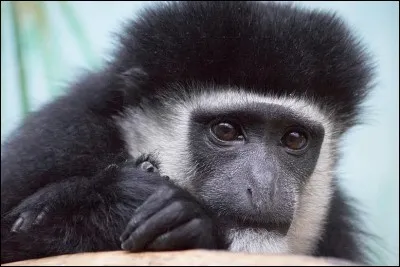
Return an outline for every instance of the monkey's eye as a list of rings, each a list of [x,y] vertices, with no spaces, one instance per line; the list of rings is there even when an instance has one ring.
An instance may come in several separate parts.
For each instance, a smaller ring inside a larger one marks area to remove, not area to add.
[[[225,122],[220,122],[212,127],[211,130],[215,137],[221,141],[228,142],[240,140],[243,140],[243,136],[239,127],[235,125]]]
[[[306,134],[300,131],[293,130],[288,132],[282,137],[281,141],[284,146],[292,150],[299,150],[303,148],[307,145],[307,138]]]

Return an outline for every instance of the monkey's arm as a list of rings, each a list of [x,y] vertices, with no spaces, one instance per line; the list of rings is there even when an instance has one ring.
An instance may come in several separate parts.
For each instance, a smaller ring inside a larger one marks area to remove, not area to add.
[[[74,177],[64,181],[48,185],[26,199],[12,211],[2,218],[1,258],[2,262],[79,252],[109,250],[117,250],[121,247],[119,238],[129,220],[137,207],[141,205],[164,181],[158,174],[145,172],[127,163],[119,166],[112,165],[93,177]]]

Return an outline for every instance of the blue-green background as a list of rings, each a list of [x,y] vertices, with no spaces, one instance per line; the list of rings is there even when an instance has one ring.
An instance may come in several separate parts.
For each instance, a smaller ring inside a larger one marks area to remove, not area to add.
[[[373,93],[366,103],[367,113],[364,125],[354,128],[345,138],[342,143],[343,153],[339,170],[344,185],[363,205],[364,210],[368,212],[365,223],[374,233],[381,237],[380,245],[373,244],[377,253],[376,264],[399,265],[399,100],[399,2],[318,2],[306,1],[299,4],[304,6],[335,10],[343,16],[372,52],[377,62],[378,68],[377,84]],[[29,21],[23,30],[22,50],[25,62],[24,67],[27,73],[28,97],[31,110],[36,109],[62,92],[64,84],[73,78],[83,67],[97,67],[112,49],[115,38],[111,32],[117,31],[123,19],[134,15],[137,10],[152,2],[129,2],[107,1],[103,2],[71,2],[84,35],[89,41],[87,42],[77,34],[77,29],[69,27],[68,20],[58,7],[56,2],[43,3],[49,15],[51,34],[40,40],[39,30]],[[2,141],[20,121],[22,117],[21,97],[16,56],[16,45],[17,41],[14,37],[13,25],[7,1],[1,3],[2,14],[1,35],[1,134]],[[45,69],[42,65],[44,61],[50,68]]]

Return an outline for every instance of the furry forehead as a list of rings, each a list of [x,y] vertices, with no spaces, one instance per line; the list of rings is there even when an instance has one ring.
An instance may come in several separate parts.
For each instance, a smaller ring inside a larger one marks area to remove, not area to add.
[[[331,106],[343,125],[352,125],[358,113],[358,106],[364,98],[370,86],[373,70],[372,62],[363,47],[340,18],[332,13],[309,10],[292,5],[269,2],[237,1],[185,1],[154,4],[141,12],[137,18],[129,23],[125,30],[120,36],[121,44],[117,52],[113,65],[118,73],[123,73],[129,69],[136,68],[143,70],[147,78],[142,87],[133,89],[134,94],[152,95],[167,90],[175,90],[182,87],[164,86],[176,82],[205,82],[224,86],[214,88],[225,88],[230,85],[243,87],[262,94],[281,96],[291,94],[298,97],[312,97],[322,106]],[[196,86],[189,89],[196,90]]]

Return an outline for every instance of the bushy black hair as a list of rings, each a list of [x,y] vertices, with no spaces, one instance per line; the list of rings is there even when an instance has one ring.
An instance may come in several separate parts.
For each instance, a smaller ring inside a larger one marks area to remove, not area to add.
[[[129,76],[129,70],[138,69],[147,75],[147,82],[139,88],[141,94],[150,95],[166,89],[165,85],[177,81],[190,81],[210,82],[217,85],[230,86],[237,86],[254,91],[278,96],[292,94],[315,99],[315,103],[325,108],[329,107],[335,114],[338,121],[346,128],[357,122],[358,108],[371,88],[373,77],[374,64],[360,41],[340,17],[332,12],[312,10],[285,3],[244,1],[183,1],[158,4],[144,9],[135,20],[128,24],[120,36],[121,42],[113,63],[117,73],[125,73],[127,80],[132,79],[132,84],[136,84],[137,74]]]

